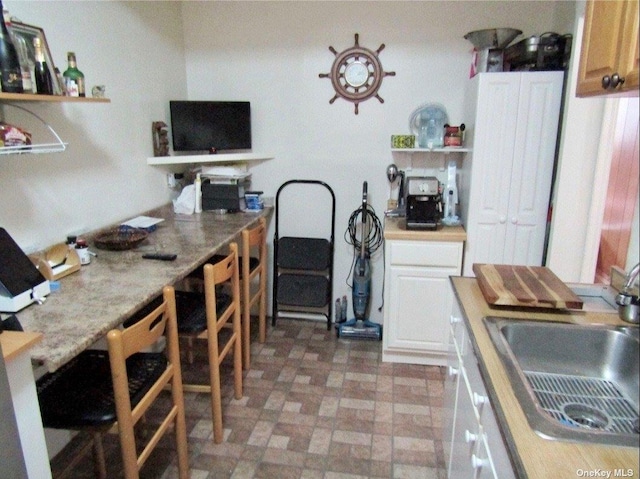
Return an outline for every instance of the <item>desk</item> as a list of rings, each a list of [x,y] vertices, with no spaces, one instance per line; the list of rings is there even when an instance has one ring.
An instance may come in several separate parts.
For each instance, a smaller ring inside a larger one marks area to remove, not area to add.
[[[30,349],[31,359],[44,366],[49,371],[54,371],[91,345],[161,293],[164,286],[183,279],[226,244],[238,239],[242,230],[255,224],[261,216],[270,216],[273,208],[266,208],[259,212],[243,212],[221,215],[208,211],[192,215],[175,215],[171,204],[141,214],[165,219],[136,249],[124,251],[97,250],[93,245],[92,235],[88,235],[90,248],[99,255],[91,258],[91,263],[82,267],[80,271],[60,279],[61,290],[51,293],[42,305],[32,305],[20,311],[17,315],[25,331],[43,333],[43,340]],[[177,259],[171,262],[141,259],[142,252],[156,252],[177,253]]]

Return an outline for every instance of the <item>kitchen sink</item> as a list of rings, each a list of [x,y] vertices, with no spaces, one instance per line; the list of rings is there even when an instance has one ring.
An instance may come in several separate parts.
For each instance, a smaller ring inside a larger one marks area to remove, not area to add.
[[[484,323],[505,367],[513,388],[531,427],[543,438],[635,447],[640,447],[639,424],[639,336],[637,327],[615,327],[600,325],[576,325],[563,323],[491,317],[485,317]]]

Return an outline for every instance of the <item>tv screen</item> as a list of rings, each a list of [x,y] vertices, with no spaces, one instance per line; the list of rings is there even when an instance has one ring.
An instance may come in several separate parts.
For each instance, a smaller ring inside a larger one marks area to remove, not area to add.
[[[251,148],[251,132],[250,103],[242,101],[170,101],[170,109],[173,147],[174,151],[242,150]]]

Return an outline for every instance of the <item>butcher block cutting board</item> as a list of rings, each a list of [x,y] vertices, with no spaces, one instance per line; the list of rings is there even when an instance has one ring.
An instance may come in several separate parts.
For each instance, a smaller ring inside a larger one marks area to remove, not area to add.
[[[547,267],[488,264],[473,264],[473,270],[475,274],[480,288],[486,301],[491,305],[563,309],[582,309],[584,302],[572,291]]]

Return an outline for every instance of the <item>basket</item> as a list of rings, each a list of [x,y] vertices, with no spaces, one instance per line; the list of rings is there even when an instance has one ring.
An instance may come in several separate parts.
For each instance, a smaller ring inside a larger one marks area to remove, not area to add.
[[[100,249],[116,251],[120,251],[132,249],[147,238],[148,232],[141,229],[124,228],[116,228],[99,233],[95,236],[94,241],[95,246]]]

